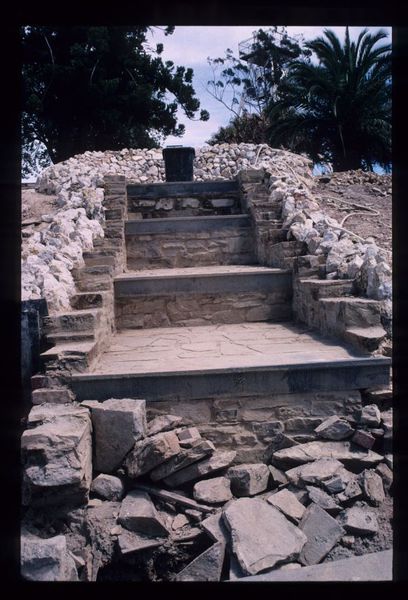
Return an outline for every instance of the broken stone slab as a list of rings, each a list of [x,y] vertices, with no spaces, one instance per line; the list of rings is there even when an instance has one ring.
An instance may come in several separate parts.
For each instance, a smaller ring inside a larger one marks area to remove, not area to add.
[[[338,441],[343,440],[351,436],[354,430],[353,429],[347,420],[336,415],[334,415],[329,417],[316,427],[314,431],[320,437],[325,439]]]
[[[293,438],[283,433],[277,433],[269,444],[265,450],[263,455],[263,459],[265,463],[269,463],[273,457],[274,453],[281,449],[288,448],[299,445]]]
[[[343,502],[346,502],[350,500],[355,500],[359,499],[362,495],[362,490],[357,480],[355,479],[351,479],[347,484],[344,490],[344,493],[345,499],[342,499]]]
[[[101,403],[97,402],[87,403],[91,410],[92,422],[94,433],[94,451],[95,461],[94,468],[98,471],[105,473],[110,473],[118,468],[135,443],[146,435],[146,405],[144,399],[109,399]]]
[[[106,474],[99,474],[92,482],[91,486],[90,491],[107,500],[121,500],[124,494],[125,489],[122,480],[118,477]]]
[[[370,404],[363,407],[362,408],[360,419],[360,423],[369,427],[376,427],[380,425],[381,421],[381,414],[378,406],[374,404]]]
[[[280,510],[284,515],[297,523],[300,521],[305,511],[305,507],[299,501],[293,493],[286,489],[281,490],[272,494],[267,498],[267,502],[268,502]]]
[[[145,537],[132,531],[127,531],[126,529],[122,529],[122,531],[118,537],[118,543],[121,554],[126,555],[161,546],[166,540],[166,538],[159,538]]]
[[[193,491],[193,495],[196,500],[199,501],[210,504],[218,504],[227,502],[232,498],[231,487],[231,481],[226,477],[217,477],[215,478],[209,479],[198,482],[194,485]]]
[[[151,536],[169,536],[169,531],[162,522],[156,509],[150,497],[147,493],[140,490],[133,490],[127,494],[122,502],[119,513],[118,522],[126,529]]]
[[[231,490],[234,496],[239,497],[248,496],[252,496],[267,490],[270,474],[270,472],[267,465],[263,463],[255,463],[253,464],[241,464],[229,468],[225,476],[230,479],[231,485]]]
[[[201,520],[201,512],[213,512],[214,507],[201,504],[190,498],[182,492],[177,492],[155,488],[152,486],[145,484],[137,484],[135,488],[162,499],[171,503],[189,507],[191,509],[190,513],[186,510],[186,514],[199,511],[198,514],[199,520]]]
[[[127,456],[124,462],[124,466],[129,477],[134,479],[150,471],[159,465],[180,453],[181,449],[178,440],[177,435],[172,431],[160,433],[135,443],[133,450]]]
[[[288,484],[289,482],[288,478],[287,477],[284,472],[278,469],[272,465],[268,465],[268,466],[270,473],[270,483],[272,483],[272,487],[281,487]]]
[[[376,468],[375,471],[382,477],[384,489],[388,491],[391,489],[393,481],[393,473],[389,467],[384,463],[380,463]]]
[[[225,553],[225,545],[221,542],[217,542],[196,558],[174,577],[173,581],[194,581],[198,582],[205,581],[220,581]]]
[[[116,539],[111,534],[112,529],[117,526],[117,518],[120,508],[120,503],[115,501],[106,501],[95,507],[87,507],[85,524],[86,528],[86,537],[89,542],[91,550],[90,555],[90,564],[87,566],[89,581],[96,581],[99,569],[110,563],[115,553]]]
[[[362,469],[376,465],[383,460],[382,456],[371,450],[364,450],[351,444],[349,441],[314,441],[289,448],[282,449],[274,453],[273,458],[273,463],[279,468],[288,468],[316,460],[326,458],[337,459],[345,465]]]
[[[291,483],[298,486],[300,485],[315,484],[319,485],[323,482],[332,478],[343,466],[341,462],[335,459],[328,459],[322,458],[306,464],[295,467],[286,471],[286,475]]]
[[[363,489],[364,495],[370,503],[375,506],[380,506],[384,502],[385,498],[383,483],[381,476],[373,470],[366,469],[361,475],[361,481]]]
[[[202,439],[194,440],[189,448],[181,449],[180,452],[154,469],[150,473],[150,478],[154,481],[158,481],[165,478],[199,460],[213,454],[215,450],[215,447],[212,442],[201,438]]]
[[[263,500],[255,498],[241,498],[231,502],[223,509],[223,519],[230,532],[233,551],[241,567],[245,574],[255,574],[265,569],[274,567],[279,562],[293,560],[297,558],[307,540],[305,534],[288,520],[280,511]]]
[[[157,416],[147,423],[147,435],[150,436],[155,435],[162,432],[168,431],[177,427],[182,423],[183,419],[182,417],[173,415],[166,415]]]
[[[183,544],[187,543],[188,544],[194,543],[198,538],[203,535],[202,530],[197,527],[186,526],[182,528],[184,529],[177,530],[173,532],[172,540],[176,543]]]
[[[360,535],[372,535],[378,532],[379,527],[375,513],[361,506],[354,506],[347,509],[339,515],[340,521],[346,531],[352,533]]]
[[[202,439],[198,428],[194,427],[190,427],[186,428],[179,428],[174,431],[178,437],[180,446],[184,448],[189,448],[193,446],[196,441]]]
[[[181,529],[184,526],[189,524],[189,520],[188,519],[184,514],[180,513],[173,519],[172,525],[172,529],[175,530]]]
[[[23,470],[22,500],[24,505],[40,506],[62,504],[79,504],[87,501],[92,478],[92,440],[90,415],[87,409],[79,406],[45,404],[32,407],[28,417],[29,428],[24,431],[21,439]]]
[[[328,492],[332,494],[336,494],[344,491],[349,483],[351,481],[356,479],[356,474],[352,473],[346,469],[342,466],[335,474],[334,476],[329,479],[325,480],[321,482],[322,487]]]
[[[171,487],[175,487],[183,484],[189,481],[194,480],[227,467],[232,463],[236,455],[236,451],[215,451],[212,456],[208,458],[195,463],[165,478],[162,482]]]
[[[362,447],[367,449],[371,449],[375,442],[375,437],[370,433],[366,431],[362,430],[356,430],[351,440],[355,444]]]
[[[262,574],[250,577],[245,577],[241,580],[245,582],[254,582],[261,581],[265,582],[276,581],[299,582],[316,582],[320,581],[331,582],[339,582],[392,581],[393,577],[393,571],[392,550],[383,551],[339,560],[329,561],[321,564],[304,567],[297,569],[286,571],[279,569]]]
[[[331,515],[335,515],[339,513],[341,509],[341,507],[335,499],[331,496],[321,489],[313,486],[306,486],[309,496],[310,501],[318,505],[319,506]]]
[[[235,581],[240,579],[246,576],[246,574],[241,567],[240,564],[234,554],[231,553],[229,559],[230,557],[229,577],[229,581]]]
[[[303,547],[298,560],[305,565],[310,565],[319,563],[345,534],[345,531],[341,525],[322,508],[315,503],[311,503],[306,510],[300,523],[299,527],[307,537],[307,541]]]
[[[208,517],[201,522],[201,526],[204,531],[215,541],[224,543],[228,547],[230,543],[230,536],[222,517],[222,513],[221,511]]]
[[[20,555],[21,563],[21,574],[24,579],[30,581],[78,581],[78,576],[75,564],[74,558],[68,550],[65,535],[59,535],[46,539],[24,533],[21,537]]]

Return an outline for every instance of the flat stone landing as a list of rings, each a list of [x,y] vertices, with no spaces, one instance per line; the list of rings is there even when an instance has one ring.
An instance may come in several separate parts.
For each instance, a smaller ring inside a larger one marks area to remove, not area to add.
[[[175,397],[198,398],[230,393],[240,394],[274,392],[298,392],[355,389],[382,385],[388,382],[390,358],[357,355],[345,347],[322,338],[302,327],[291,323],[278,323],[259,322],[248,323],[136,330],[124,330],[114,336],[110,347],[99,359],[91,373],[72,376],[73,389],[80,399],[119,397],[139,395],[151,400]]]

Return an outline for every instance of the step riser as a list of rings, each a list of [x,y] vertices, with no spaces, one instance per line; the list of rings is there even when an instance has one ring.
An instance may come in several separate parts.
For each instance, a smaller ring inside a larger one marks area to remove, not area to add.
[[[91,312],[86,314],[75,314],[65,315],[58,317],[45,317],[43,321],[45,335],[50,335],[65,332],[69,333],[76,332],[93,332],[100,322],[100,313],[92,314]]]
[[[144,234],[127,236],[126,240],[127,260],[127,265],[130,270],[168,267],[169,268],[201,266],[211,265],[256,264],[256,258],[251,230],[247,229],[230,228],[207,233],[189,232],[176,232],[172,234]]]
[[[258,292],[241,293],[199,294],[180,294],[164,296],[147,296],[115,299],[115,318],[118,329],[127,328],[146,328],[180,326],[195,326],[212,324],[269,321],[277,322],[291,319],[292,315],[291,304],[288,298],[289,293],[284,290],[266,294]]]
[[[330,392],[338,390],[370,388],[389,384],[389,361],[385,359],[374,364],[346,365],[340,363],[308,364],[303,367],[292,368],[278,367],[260,370],[241,369],[234,372],[191,374],[155,375],[90,376],[73,376],[72,381],[72,388],[79,401],[87,399],[105,400],[109,398],[142,397],[149,401],[168,400],[192,400],[233,395],[239,397],[251,395],[266,395],[272,390],[274,394],[283,393]]]

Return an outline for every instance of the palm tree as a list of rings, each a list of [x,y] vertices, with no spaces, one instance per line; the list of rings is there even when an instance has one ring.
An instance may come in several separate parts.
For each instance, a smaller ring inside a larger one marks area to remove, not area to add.
[[[378,42],[388,36],[382,29],[372,35],[365,29],[359,34],[357,42],[350,42],[349,30],[347,26],[343,46],[333,31],[324,29],[324,37],[319,37],[305,44],[314,53],[318,61],[316,65],[311,60],[293,62],[281,87],[281,93],[277,101],[271,101],[267,111],[270,122],[269,134],[271,146],[281,145],[295,152],[306,152],[316,162],[331,162],[335,171],[363,168],[371,171],[376,162],[389,171],[391,159],[391,48],[389,44],[375,47]]]

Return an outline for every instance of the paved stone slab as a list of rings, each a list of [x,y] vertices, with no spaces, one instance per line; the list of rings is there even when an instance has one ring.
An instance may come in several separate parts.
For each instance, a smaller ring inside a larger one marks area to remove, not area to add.
[[[124,485],[121,479],[117,477],[106,474],[99,474],[92,482],[90,491],[107,500],[121,500],[124,494]]]
[[[213,443],[208,440],[202,439],[198,439],[186,449],[181,449],[179,453],[157,467],[150,472],[150,478],[154,481],[158,481],[165,478],[178,471],[214,453],[215,447]]]
[[[289,571],[275,570],[271,572],[250,577],[245,577],[240,580],[247,582],[256,581],[283,581],[294,582],[317,581],[363,581],[392,581],[392,550],[388,550],[374,553],[333,561]]]
[[[209,458],[205,459],[193,464],[188,467],[177,472],[163,480],[165,484],[174,487],[181,485],[189,481],[199,478],[208,474],[213,473],[230,465],[236,456],[236,451],[215,451],[213,455]]]
[[[217,477],[215,478],[209,479],[198,482],[194,485],[193,492],[194,498],[198,501],[204,502],[210,504],[218,504],[227,502],[232,498],[231,487],[231,481],[226,477]]]
[[[252,496],[264,491],[267,489],[270,476],[270,472],[267,466],[263,463],[255,463],[253,464],[241,464],[229,468],[226,475],[231,481],[231,490],[235,497]]]
[[[342,524],[347,532],[354,533],[360,535],[371,535],[377,533],[379,528],[375,514],[372,510],[357,506],[353,506],[340,515]]]
[[[174,577],[174,581],[193,581],[197,582],[206,581],[220,581],[221,575],[225,552],[225,545],[221,542],[217,542],[195,559]]]
[[[168,431],[180,425],[183,421],[182,417],[173,415],[159,415],[151,420],[147,425],[147,435],[151,436],[161,432]]]
[[[329,459],[322,458],[306,464],[295,467],[286,471],[286,475],[290,482],[298,486],[309,484],[316,484],[318,485],[334,476],[343,466],[341,462],[335,459],[327,458]]]
[[[303,515],[305,511],[305,507],[299,501],[296,497],[295,494],[286,489],[283,489],[267,497],[267,501],[272,505],[279,509],[284,515],[297,522],[299,522]]]
[[[129,477],[136,478],[150,471],[159,465],[177,455],[181,450],[179,445],[177,435],[172,431],[160,433],[140,441],[135,444],[134,448],[128,455],[124,463],[125,468]]]
[[[351,436],[354,430],[346,419],[334,415],[324,420],[319,426],[315,428],[315,433],[321,438],[332,440],[336,441],[345,439]]]
[[[261,499],[253,498],[241,498],[228,504],[223,511],[223,519],[231,533],[232,547],[241,567],[246,574],[255,574],[267,568],[271,568],[277,563],[284,560],[291,560],[297,558],[307,539],[303,532],[286,519],[281,512]]]
[[[324,458],[330,458],[338,460],[346,465],[356,465],[363,469],[377,464],[383,460],[382,456],[370,450],[364,450],[351,444],[349,441],[313,441],[277,451],[273,456],[273,462],[279,467],[290,467]]]
[[[127,529],[150,536],[168,536],[169,532],[162,522],[156,509],[148,494],[142,491],[136,490],[129,492],[122,502],[120,509],[118,520],[120,524]]]
[[[110,473],[119,467],[127,454],[132,448],[136,441],[140,440],[146,433],[146,408],[144,399],[124,399],[109,399],[102,403],[94,403],[90,406],[95,440],[95,461],[94,468],[104,473]]]
[[[74,559],[68,551],[65,536],[61,535],[46,539],[40,538],[36,536],[23,534],[21,538],[21,574],[24,579],[30,581],[77,581],[78,577]]]
[[[322,560],[341,538],[346,533],[339,523],[317,504],[312,503],[306,510],[299,526],[306,536],[307,541],[302,550],[299,559],[302,564],[307,565],[317,564]]]

